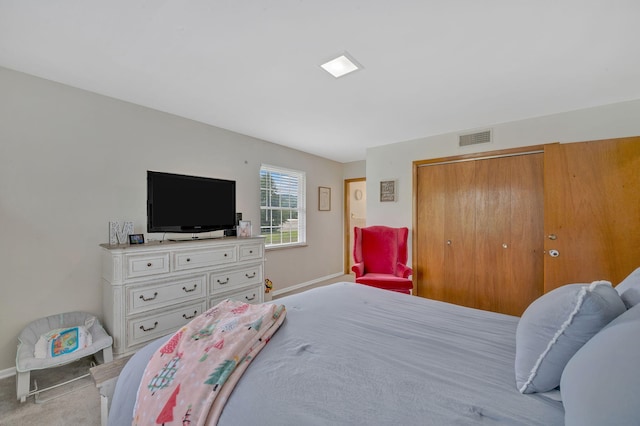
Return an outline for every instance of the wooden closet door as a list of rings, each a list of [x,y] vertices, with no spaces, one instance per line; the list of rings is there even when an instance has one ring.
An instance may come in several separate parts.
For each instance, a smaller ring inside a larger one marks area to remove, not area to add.
[[[495,310],[499,302],[508,285],[505,278],[509,275],[511,241],[510,232],[511,204],[511,195],[510,182],[512,173],[510,164],[511,158],[499,158],[476,161],[476,185],[475,189],[476,203],[476,228],[475,232],[477,292],[474,307],[486,310]]]
[[[545,174],[545,259],[544,269],[545,281],[545,292],[568,283],[589,282],[600,279],[609,280],[615,285],[640,265],[640,137],[565,144],[546,145],[544,154]],[[558,250],[558,257],[549,256],[550,250]]]
[[[543,293],[543,154],[539,153],[476,161],[477,202],[476,219],[476,284],[477,288],[476,307],[487,310],[514,315],[521,315],[529,304]]]
[[[511,306],[510,310],[498,310],[515,315],[521,315],[531,302],[543,294],[544,288],[544,157],[543,153],[515,157],[512,166],[512,188],[511,233],[511,254],[509,276],[505,279],[512,284],[508,288],[510,298],[507,303]]]
[[[475,162],[461,162],[438,167],[445,167],[445,185],[444,236],[442,243],[445,251],[444,266],[444,281],[435,284],[442,287],[442,292],[446,301],[466,306],[476,306],[476,257],[477,253],[475,244],[476,232],[476,185]]]
[[[416,251],[417,265],[417,295],[467,306],[474,304],[475,286],[475,254],[474,249],[475,227],[475,211],[474,168],[473,162],[426,166],[418,168],[417,187],[417,197],[418,201],[416,233],[417,237]],[[455,267],[455,265],[464,265],[464,267]]]
[[[445,287],[436,283],[445,283],[445,246],[444,242],[446,182],[445,177],[445,168],[436,166],[418,167],[416,181],[416,201],[419,205],[416,212],[415,231],[415,250],[413,266],[417,295],[437,300],[446,300]]]
[[[540,153],[499,158],[428,165],[417,168],[417,208],[415,268],[418,295],[461,305],[516,315],[520,315],[529,304],[542,293],[543,281],[543,208],[542,195],[543,157]]]

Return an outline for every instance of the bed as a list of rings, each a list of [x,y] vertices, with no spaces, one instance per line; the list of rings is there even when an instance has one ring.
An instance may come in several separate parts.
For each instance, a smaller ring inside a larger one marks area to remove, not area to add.
[[[228,399],[219,419],[219,425],[332,425],[345,424],[408,425],[455,425],[478,424],[533,425],[564,425],[565,411],[561,402],[550,393],[540,392],[524,394],[517,390],[514,368],[518,317],[477,310],[351,283],[338,283],[278,299],[288,310],[283,324],[246,370]],[[146,364],[154,352],[168,341],[168,336],[152,343],[136,353],[124,368],[118,380],[109,415],[109,425],[131,424],[137,390]]]

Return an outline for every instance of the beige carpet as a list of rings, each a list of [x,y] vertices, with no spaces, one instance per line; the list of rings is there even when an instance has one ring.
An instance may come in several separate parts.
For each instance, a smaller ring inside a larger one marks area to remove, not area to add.
[[[13,425],[30,426],[34,425],[63,426],[69,425],[96,426],[100,425],[100,399],[98,391],[90,377],[41,393],[38,399],[47,401],[40,403],[34,403],[34,396],[29,397],[25,403],[20,403],[16,398],[15,376],[0,380],[0,425]],[[52,369],[35,371],[31,375],[31,389],[33,389],[33,378],[37,380],[38,388],[42,389],[70,378],[76,377],[88,371],[92,358],[90,357],[74,363]],[[52,399],[48,399],[57,395],[62,395]]]

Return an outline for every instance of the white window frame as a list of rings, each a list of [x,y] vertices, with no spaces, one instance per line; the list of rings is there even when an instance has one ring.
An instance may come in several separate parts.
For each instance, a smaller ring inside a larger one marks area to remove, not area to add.
[[[259,232],[261,236],[265,237],[265,246],[270,249],[276,248],[306,245],[306,173],[302,171],[262,164],[260,170],[260,219]],[[284,183],[289,185],[284,192],[297,197],[297,206],[294,208],[287,205],[280,200],[282,206],[272,206],[271,193],[272,188],[263,188],[262,178],[265,173],[282,176],[289,181]],[[289,222],[290,237],[295,229],[297,232],[297,241],[282,241],[281,238],[285,235],[282,231],[283,223],[273,223],[273,212],[280,212],[277,214],[291,214],[295,211],[297,215],[297,222]],[[266,224],[269,217],[271,217],[271,224]],[[279,229],[279,232],[274,233],[273,229]],[[280,237],[274,238],[277,234]],[[263,197],[263,192],[267,193]],[[263,218],[267,219],[263,222]]]

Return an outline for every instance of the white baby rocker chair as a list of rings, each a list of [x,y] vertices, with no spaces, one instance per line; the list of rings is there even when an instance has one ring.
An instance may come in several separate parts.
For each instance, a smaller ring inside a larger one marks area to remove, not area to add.
[[[39,319],[30,323],[19,335],[16,359],[16,381],[17,397],[21,402],[25,402],[28,396],[35,395],[37,403],[39,393],[64,385],[88,376],[89,373],[43,389],[38,389],[35,382],[35,390],[30,390],[30,371],[56,367],[64,365],[94,354],[100,363],[112,361],[112,337],[107,334],[95,316],[85,312],[68,312]],[[57,353],[52,356],[55,351],[50,346],[46,347],[46,337],[63,334],[68,331],[72,337],[66,342],[71,345],[62,350],[58,349]],[[86,338],[87,345],[77,341],[79,328],[85,334],[81,337]]]

